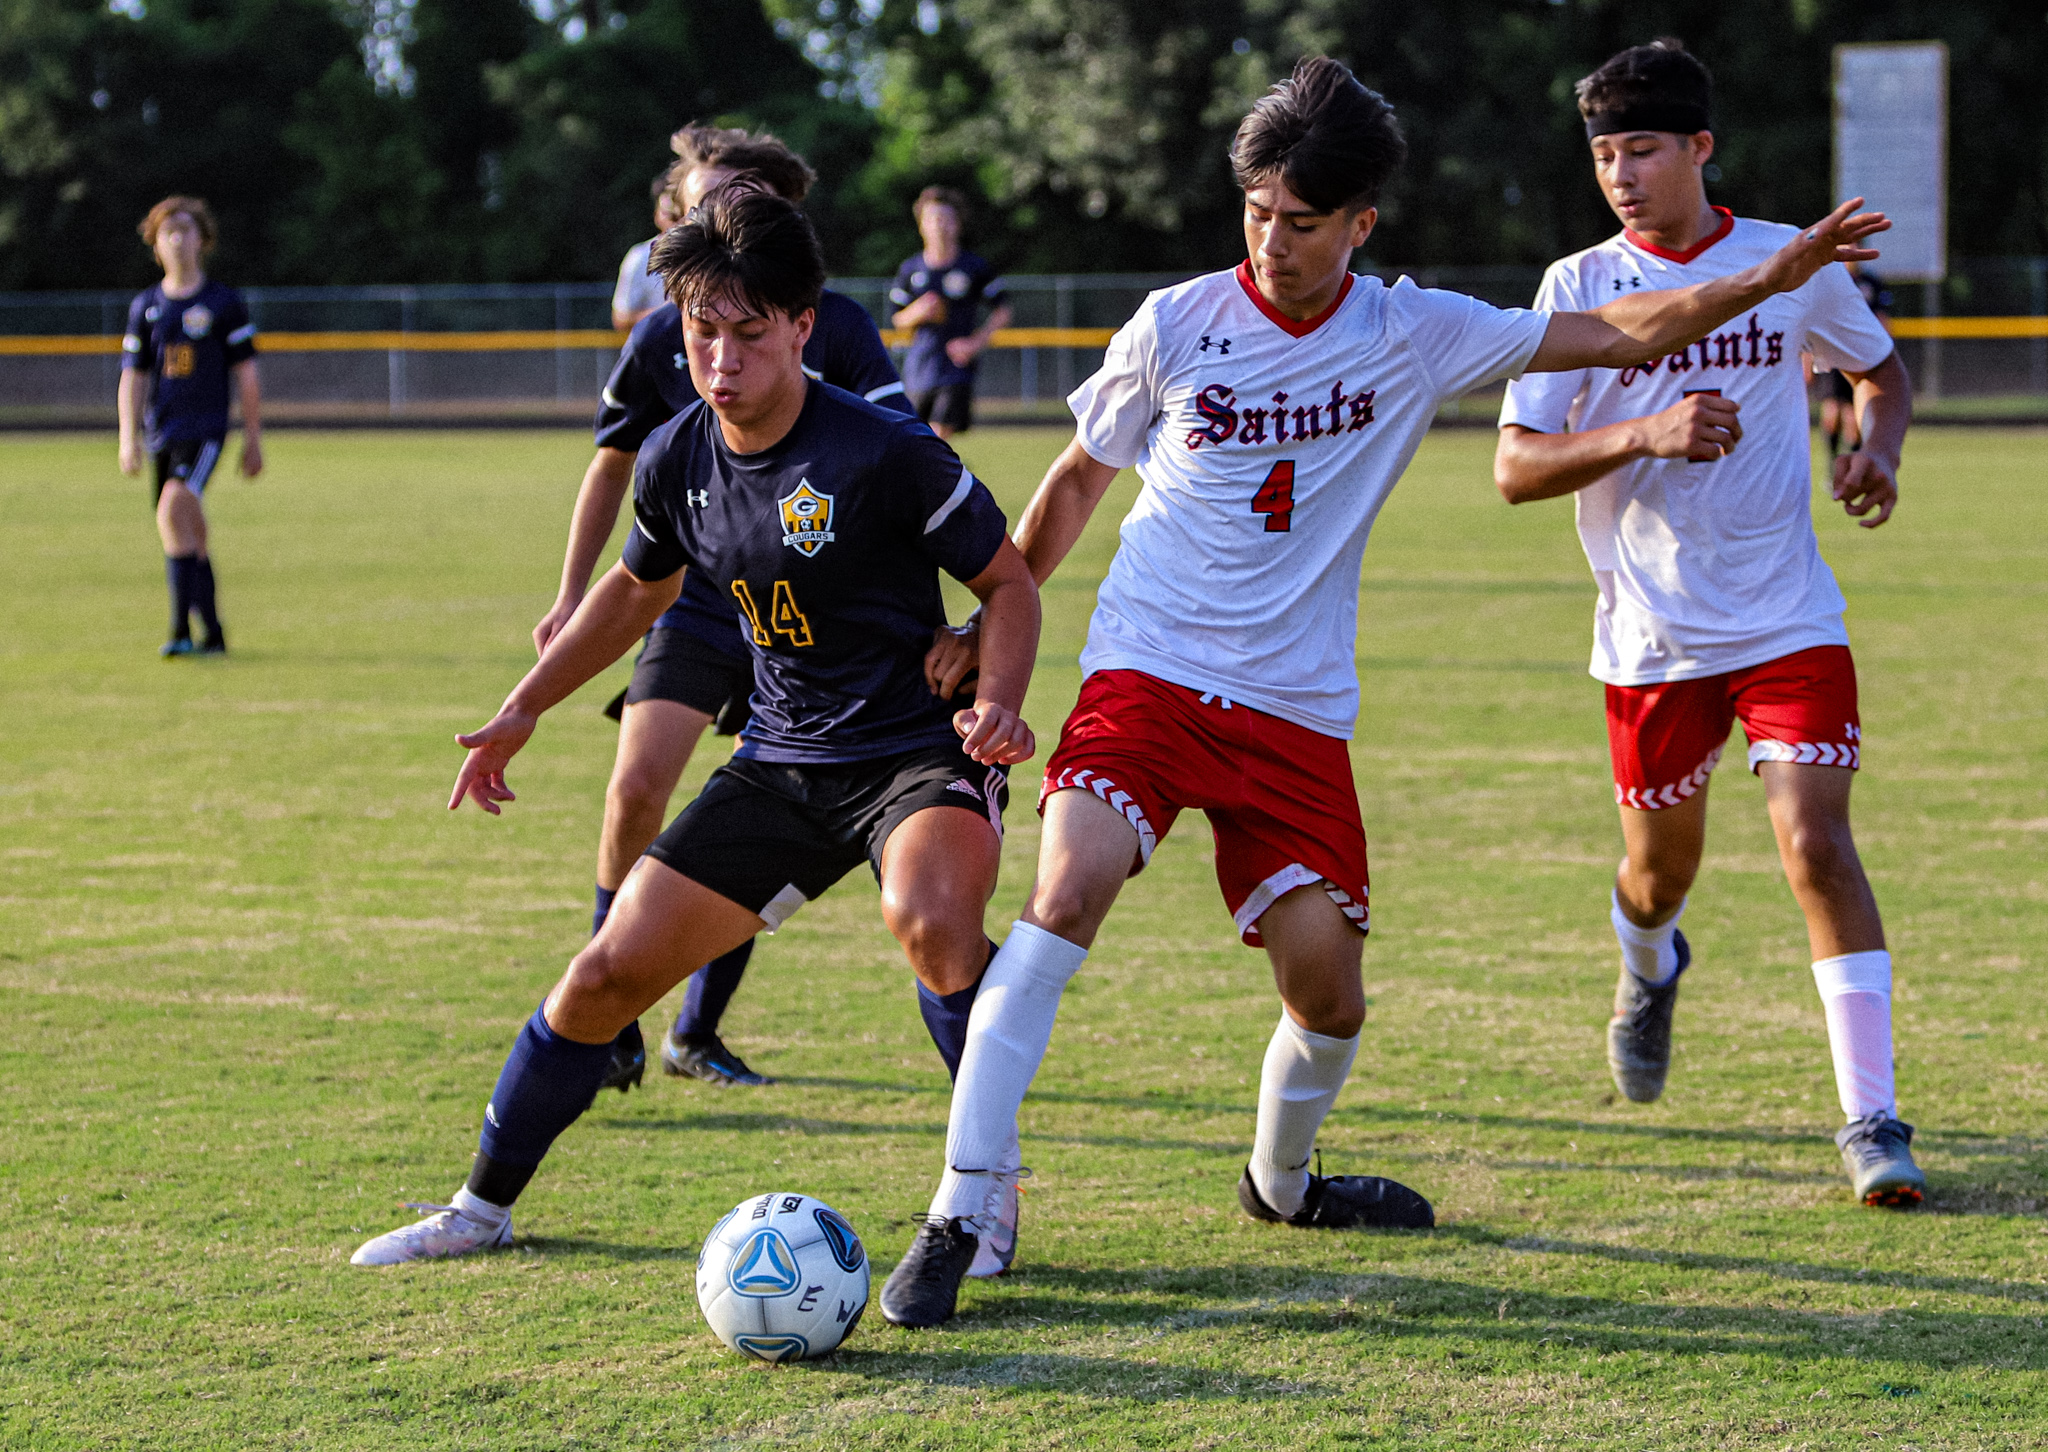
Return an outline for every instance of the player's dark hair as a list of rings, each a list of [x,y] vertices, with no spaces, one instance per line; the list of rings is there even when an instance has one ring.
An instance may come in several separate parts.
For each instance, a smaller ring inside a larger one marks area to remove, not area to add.
[[[1346,66],[1325,56],[1301,59],[1289,79],[1272,87],[1240,124],[1231,148],[1232,172],[1239,188],[1248,190],[1276,177],[1296,196],[1321,212],[1356,211],[1376,204],[1383,186],[1402,163],[1407,150],[1391,106],[1381,95],[1360,83]]]
[[[196,197],[175,195],[165,198],[153,206],[138,226],[138,232],[147,246],[153,249],[162,225],[171,217],[182,213],[191,219],[200,232],[203,252],[212,252],[217,240],[217,226],[206,201]]]
[[[778,138],[768,133],[694,123],[678,129],[671,137],[671,147],[679,159],[667,175],[679,204],[681,183],[690,171],[703,167],[755,173],[778,195],[794,203],[802,203],[817,175],[802,158]]]
[[[725,300],[737,301],[759,316],[776,310],[793,318],[817,306],[827,276],[822,251],[812,224],[792,202],[755,188],[722,186],[712,190],[678,225],[662,235],[652,249],[649,270],[662,278],[665,292],[687,316]]]
[[[1576,84],[1575,94],[1589,137],[1627,131],[1654,131],[1690,135],[1710,129],[1712,79],[1708,69],[1675,38],[1666,37],[1621,51]]]
[[[922,189],[913,203],[912,218],[920,218],[925,207],[929,205],[943,205],[953,210],[957,219],[965,222],[967,210],[967,200],[964,194],[955,188],[943,185],[929,185]]]

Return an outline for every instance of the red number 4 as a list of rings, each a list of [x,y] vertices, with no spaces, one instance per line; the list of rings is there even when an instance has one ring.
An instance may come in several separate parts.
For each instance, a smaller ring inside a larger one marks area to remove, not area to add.
[[[1288,532],[1291,527],[1291,514],[1294,507],[1294,461],[1281,461],[1275,464],[1252,498],[1251,512],[1267,515],[1264,528],[1266,532]]]

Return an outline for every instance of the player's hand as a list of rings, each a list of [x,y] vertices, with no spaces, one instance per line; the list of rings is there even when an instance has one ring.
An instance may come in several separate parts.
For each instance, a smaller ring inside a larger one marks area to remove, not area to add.
[[[262,472],[264,465],[264,457],[260,439],[245,436],[240,458],[240,473],[247,478],[255,478]]]
[[[942,699],[951,699],[969,676],[978,671],[980,631],[978,613],[959,627],[941,626],[935,631],[934,642],[923,661],[925,678],[934,695]]]
[[[532,635],[537,655],[542,655],[553,638],[560,634],[581,603],[580,599],[572,600],[559,595],[554,604],[535,626]]]
[[[1833,468],[1832,497],[1842,503],[1847,513],[1857,518],[1862,528],[1876,528],[1888,521],[1898,501],[1898,489],[1894,471],[1883,461],[1871,453],[1858,450],[1835,457]]]
[[[1682,398],[1680,402],[1642,421],[1646,431],[1645,446],[1649,457],[1692,460],[1698,462],[1715,460],[1731,452],[1742,436],[1738,402],[1715,394],[1695,393]]]
[[[1879,258],[1879,251],[1861,245],[1864,239],[1892,227],[1884,213],[1864,213],[1852,215],[1865,199],[1858,197],[1845,202],[1778,251],[1763,265],[1774,292],[1789,292],[1802,285],[1822,269],[1833,262],[1866,262]]]
[[[956,366],[964,368],[973,362],[981,350],[982,345],[979,339],[970,335],[948,340],[944,348],[950,361]]]
[[[458,744],[468,749],[468,754],[458,774],[448,806],[451,811],[457,809],[465,797],[471,798],[483,811],[496,816],[502,813],[498,803],[517,800],[505,782],[505,767],[533,734],[538,719],[532,715],[505,707],[478,732],[455,737]]]
[[[977,701],[975,707],[954,713],[954,729],[963,737],[963,749],[970,758],[983,765],[1010,765],[1027,760],[1035,753],[1035,737],[1021,715],[993,702]]]
[[[120,440],[118,457],[120,470],[123,474],[132,476],[140,473],[143,466],[144,456],[139,440],[131,437]]]

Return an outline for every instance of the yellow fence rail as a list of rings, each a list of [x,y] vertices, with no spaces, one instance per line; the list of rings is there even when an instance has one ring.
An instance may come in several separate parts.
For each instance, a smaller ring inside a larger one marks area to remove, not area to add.
[[[262,350],[271,353],[353,352],[467,352],[618,348],[626,342],[627,333],[606,329],[581,330],[507,330],[478,332],[382,331],[328,332],[266,332],[258,335]],[[122,351],[119,336],[0,336],[0,356],[101,356]],[[992,334],[991,345],[998,348],[1105,347],[1115,331],[1108,328],[1009,328]],[[883,341],[893,346],[908,345],[912,334],[904,330],[883,330]]]

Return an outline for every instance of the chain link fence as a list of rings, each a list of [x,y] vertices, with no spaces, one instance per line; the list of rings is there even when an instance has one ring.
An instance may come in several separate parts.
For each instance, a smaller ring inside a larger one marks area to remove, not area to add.
[[[621,340],[609,327],[609,284],[253,288],[243,290],[260,331],[267,415],[284,423],[581,423],[588,420]],[[1894,303],[1902,357],[1915,377],[1921,412],[1930,417],[2048,419],[2048,257],[1963,261],[1945,284],[1897,288]],[[1099,365],[1108,334],[1130,316],[1148,291],[1183,280],[1187,273],[1010,276],[1013,327],[983,356],[978,391],[983,418],[1064,418],[1061,400]],[[109,426],[120,362],[118,341],[132,293],[108,292],[0,294],[0,426]],[[1500,266],[1400,269],[1422,286],[1453,288],[1501,305],[1527,304],[1541,279],[1540,267]],[[887,327],[887,278],[845,278],[831,284],[860,302]],[[1490,422],[1497,389],[1447,407],[1447,421]]]

